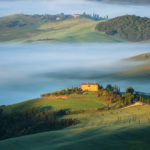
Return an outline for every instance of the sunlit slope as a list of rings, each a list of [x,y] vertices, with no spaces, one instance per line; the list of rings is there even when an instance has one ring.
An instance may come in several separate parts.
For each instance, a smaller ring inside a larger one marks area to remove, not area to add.
[[[52,30],[56,30],[69,28],[80,24],[86,24],[94,22],[93,23],[96,21],[86,18],[78,18],[76,19],[72,19],[56,22],[50,22],[46,24],[41,25],[39,28],[39,29],[44,30],[50,29],[50,32]]]
[[[22,110],[28,108],[38,108],[42,110],[52,110],[56,111],[61,110],[66,110],[75,111],[82,110],[95,109],[95,110],[99,108],[99,109],[104,108],[107,106],[104,100],[105,100],[105,96],[104,98],[103,96],[99,98],[97,97],[95,92],[89,92],[88,95],[82,95],[74,94],[60,98],[43,98],[35,99],[27,101],[26,101],[19,103],[7,106],[5,109],[7,111],[15,111]],[[114,104],[110,104],[110,106],[116,105]]]
[[[102,32],[97,32],[95,29],[95,27],[97,23],[92,21],[93,22],[86,22],[85,20],[81,20],[77,22],[70,21],[72,22],[66,21],[68,22],[64,22],[57,24],[49,24],[41,26],[40,29],[47,31],[36,36],[30,37],[32,38],[25,39],[25,41],[47,41],[72,42],[119,42],[123,41],[123,40],[116,36],[109,36]]]
[[[63,150],[81,150],[85,149],[90,150],[144,150],[150,150],[150,145],[149,141],[150,135],[149,119],[150,113],[150,106],[137,106],[134,107],[123,109],[107,111],[80,114],[76,115],[66,116],[69,117],[78,118],[81,122],[80,124],[61,130],[54,131],[50,132],[46,132],[38,134],[16,138],[8,139],[9,140],[0,141],[0,150],[8,150],[12,149],[19,150],[58,150],[62,149]]]

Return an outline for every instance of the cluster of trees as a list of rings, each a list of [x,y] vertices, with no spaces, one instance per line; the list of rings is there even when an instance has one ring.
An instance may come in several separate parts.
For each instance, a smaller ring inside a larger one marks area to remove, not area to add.
[[[69,89],[69,88],[62,90],[50,93],[46,93],[41,95],[41,97],[54,96],[68,95],[73,94],[83,94],[83,92],[81,88],[76,87],[72,87],[72,88]]]
[[[58,18],[59,16],[60,20],[71,19],[74,17],[71,15],[67,15],[63,13],[59,13],[61,14],[51,15],[35,15],[31,16],[34,18],[37,17],[42,19],[46,21],[55,21],[56,19],[57,18]],[[96,21],[101,20],[108,19],[108,16],[104,17],[103,17],[98,14],[93,14],[95,13],[91,14],[87,14],[85,11],[84,13],[79,16],[81,17],[88,18],[92,19]]]
[[[135,92],[134,94],[134,89],[132,87],[128,87],[130,88],[127,88],[125,93],[121,95],[120,103],[122,107],[122,104],[124,106],[132,104],[136,101],[139,101],[139,98],[137,94]]]
[[[37,15],[39,14],[31,15],[26,15],[22,14],[18,15],[15,15],[11,18],[6,18],[8,17],[4,18],[6,17],[0,19],[0,27],[14,28],[15,27],[23,27],[36,24],[36,25],[49,22],[61,21],[69,19],[72,19],[73,17],[72,15],[68,15],[63,13],[59,13],[61,14],[51,15],[47,14],[43,15]],[[102,17],[97,14],[91,14],[93,15],[84,13],[80,15],[82,16],[80,17],[89,18],[95,20],[95,21],[102,20],[106,19],[108,17]]]
[[[81,88],[76,87],[72,87],[71,89],[68,88],[63,90],[57,91],[55,92],[42,94],[41,97],[54,96],[68,95],[73,94],[83,94],[83,92]]]
[[[35,108],[32,108],[24,110],[22,112],[4,113],[2,108],[1,110],[0,108],[0,140],[6,139],[8,138],[20,136],[30,134],[46,131],[50,131],[60,129],[73,125],[77,124],[79,121],[75,119],[57,119],[57,114],[56,112],[48,111],[41,112],[39,109]]]
[[[97,24],[96,29],[97,30],[101,32],[105,32],[108,35],[117,35],[121,37],[123,39],[131,41],[138,41],[149,40],[150,38],[150,19],[145,17],[140,17],[133,15],[127,15],[119,17],[112,19],[111,19],[105,22],[99,22],[101,23]]]
[[[120,88],[117,86],[113,86],[109,84],[104,88],[101,86],[100,90],[97,92],[97,97],[101,97],[101,96],[105,97],[105,99],[104,97],[105,101],[107,104],[114,103],[120,100],[120,94],[121,96]]]
[[[108,16],[104,17],[103,17],[98,14],[92,13],[94,14],[86,14],[85,12],[80,16],[87,18],[94,19],[92,20],[98,21],[108,19]]]
[[[120,88],[117,86],[113,86],[109,84],[109,85],[106,86],[106,88],[100,87],[102,88],[98,91],[97,96],[98,97],[104,96],[105,98],[105,102],[108,104],[114,103],[118,103],[119,104],[119,108],[120,107],[126,106],[132,104],[136,101],[140,101],[143,102],[144,100],[142,96],[140,96],[140,94],[134,91],[135,90],[131,87],[129,87],[127,88],[125,93],[120,92]]]

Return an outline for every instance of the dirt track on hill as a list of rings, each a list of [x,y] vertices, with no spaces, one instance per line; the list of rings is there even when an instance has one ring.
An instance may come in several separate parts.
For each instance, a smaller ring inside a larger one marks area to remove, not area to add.
[[[121,109],[125,109],[130,107],[139,106],[143,104],[142,102],[137,102],[133,104],[125,107]]]

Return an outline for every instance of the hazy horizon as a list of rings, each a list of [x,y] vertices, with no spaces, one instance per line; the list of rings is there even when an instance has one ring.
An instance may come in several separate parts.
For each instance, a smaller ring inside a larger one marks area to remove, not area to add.
[[[1,0],[0,3],[0,17],[15,14],[57,14],[62,12],[66,14],[81,13],[85,12],[90,14],[95,13],[96,13],[103,17],[108,15],[110,19],[111,18],[114,17],[128,14],[132,15],[136,15],[141,16],[150,17],[150,5],[127,5],[129,4],[124,5],[118,4],[113,4],[100,2],[81,0],[75,0],[77,1],[71,0],[45,0],[41,1],[39,0],[35,1],[33,0],[9,1],[11,0],[5,1]]]

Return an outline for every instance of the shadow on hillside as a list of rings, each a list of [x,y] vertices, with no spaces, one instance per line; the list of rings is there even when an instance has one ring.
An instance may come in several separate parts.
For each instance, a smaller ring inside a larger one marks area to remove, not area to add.
[[[109,127],[107,131],[107,129],[102,127],[103,128],[98,128],[84,131],[72,137],[73,141],[63,147],[62,148],[62,149],[69,150],[70,147],[72,147],[72,150],[76,150],[76,149],[80,150],[80,147],[87,150],[150,150],[150,127],[140,128],[135,128],[135,127],[128,129],[128,127],[118,129],[110,131]]]
[[[45,111],[52,110],[52,106],[47,106],[40,108],[40,111],[43,111],[41,112]]]
[[[61,116],[63,116],[67,114],[67,112],[70,112],[72,110],[69,108],[65,109],[59,110],[56,112],[56,115]]]

